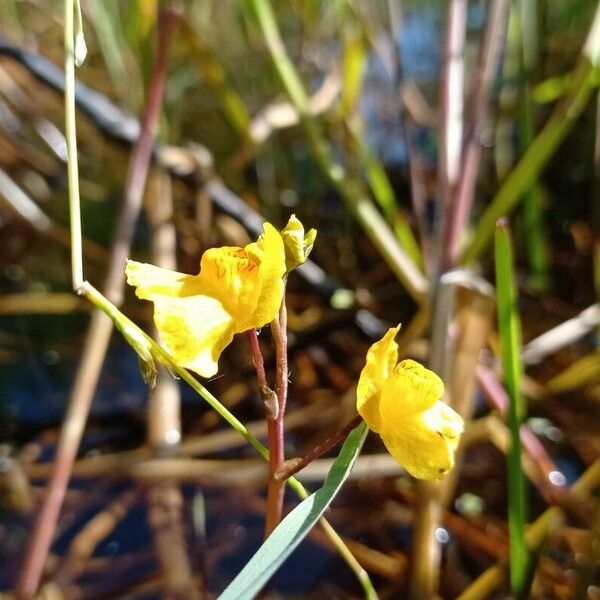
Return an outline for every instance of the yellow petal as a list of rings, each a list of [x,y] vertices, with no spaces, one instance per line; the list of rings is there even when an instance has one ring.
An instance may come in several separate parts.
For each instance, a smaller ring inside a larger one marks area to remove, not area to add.
[[[271,225],[265,222],[264,233],[258,241],[243,248],[231,247],[212,248],[204,253],[201,263],[200,281],[203,292],[218,299],[232,316],[236,332],[241,332],[254,327],[262,327],[276,317],[283,298],[283,285],[282,278],[285,272],[285,258],[281,234]]]
[[[190,369],[204,377],[211,377],[218,372],[218,360],[225,347],[232,341],[234,330],[232,317],[225,309],[219,300],[207,295],[195,295],[183,298],[176,298],[165,296],[156,296],[152,299],[154,303],[154,320],[162,342],[177,364]]]
[[[454,456],[463,428],[462,418],[451,408],[439,400],[430,409],[407,418],[395,429],[386,426],[385,430],[381,432],[381,436],[390,454],[412,475],[417,478],[431,480],[438,480],[454,466]]]
[[[382,386],[380,401],[380,411],[382,418],[387,422],[395,424],[399,423],[409,415],[423,411],[433,406],[435,402],[441,398],[444,392],[444,385],[440,378],[432,371],[415,361],[411,360],[402,360],[394,369]]]
[[[183,297],[201,293],[201,289],[198,281],[198,277],[161,268],[149,264],[128,260],[126,268],[127,283],[136,287],[136,295],[142,299],[151,300],[157,295],[162,295],[174,297]]]
[[[255,244],[263,255],[258,270],[258,279],[260,288],[254,312],[247,320],[243,330],[261,327],[274,320],[278,314],[283,298],[284,289],[283,276],[286,272],[284,247],[281,235],[270,223],[264,223],[264,233]],[[248,246],[255,246],[251,244],[246,246],[246,250],[251,256],[252,250]]]
[[[203,294],[211,296],[219,300],[229,313],[238,320],[255,311],[260,290],[258,271],[258,265],[241,247],[221,247],[207,250],[202,257],[199,278],[200,287]]]
[[[210,377],[217,372],[219,355],[232,339],[233,335],[254,327],[261,327],[276,318],[283,298],[283,276],[285,272],[285,254],[281,235],[272,225],[265,223],[264,233],[258,241],[245,247],[226,247],[210,249],[202,257],[200,274],[192,276],[129,260],[126,270],[129,284],[136,286],[137,297],[155,302],[154,320],[162,341],[178,364],[194,371],[205,377]]]
[[[286,267],[288,272],[304,263],[312,250],[317,233],[314,228],[305,234],[304,225],[292,214],[286,226],[281,233],[285,249]]]
[[[357,410],[372,431],[380,432],[381,427],[381,416],[379,408],[379,403],[382,386],[394,368],[398,358],[398,347],[394,339],[400,329],[400,325],[394,328],[390,328],[381,340],[373,344],[367,353],[366,364],[361,373],[357,388]]]

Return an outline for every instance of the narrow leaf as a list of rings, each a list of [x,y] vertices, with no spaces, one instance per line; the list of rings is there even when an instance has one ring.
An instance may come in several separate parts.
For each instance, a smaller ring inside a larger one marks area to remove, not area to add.
[[[362,423],[348,435],[337,458],[333,464],[322,487],[303,501],[285,517],[233,581],[219,597],[219,600],[241,600],[254,598],[266,583],[300,543],[318,521],[337,494],[349,474],[361,448],[368,431],[366,424]]]
[[[528,582],[529,556],[525,540],[525,527],[527,507],[525,482],[521,465],[521,452],[520,429],[526,415],[526,407],[520,390],[522,371],[520,358],[521,330],[517,302],[517,295],[515,287],[514,264],[511,237],[507,221],[503,219],[496,224],[495,241],[495,263],[498,307],[498,321],[501,345],[504,382],[510,399],[508,420],[512,444],[507,457],[508,477],[509,546],[510,552],[509,560],[511,589],[515,598],[524,598]]]

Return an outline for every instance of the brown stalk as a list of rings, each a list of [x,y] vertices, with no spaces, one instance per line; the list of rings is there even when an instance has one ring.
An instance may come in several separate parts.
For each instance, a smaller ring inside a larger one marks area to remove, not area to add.
[[[180,488],[174,481],[167,479],[154,485],[148,491],[149,521],[153,531],[154,545],[164,579],[165,594],[171,599],[194,600],[202,597],[194,581],[186,546],[183,515],[184,499]],[[172,456],[179,450],[181,437],[180,396],[178,383],[162,365],[158,371],[155,389],[150,391],[148,410],[148,443],[157,457]],[[173,222],[173,201],[170,176],[163,171],[157,171],[151,182],[152,193],[147,196],[146,215],[151,231],[152,262],[156,265],[166,269],[175,270],[177,266],[176,253],[176,232]],[[156,331],[153,337],[159,338]]]
[[[362,420],[361,415],[356,415],[353,419],[341,427],[329,437],[316,446],[303,457],[292,459],[285,461],[280,469],[275,474],[276,481],[284,481],[298,472],[343,441],[354,428],[359,425]]]
[[[431,366],[448,384],[447,389],[448,401],[467,422],[472,418],[476,370],[481,350],[484,346],[491,326],[495,307],[493,291],[487,282],[461,271],[444,274],[440,284],[439,308],[434,319],[435,336],[432,342],[432,355]],[[457,466],[440,482],[418,482],[416,489],[418,498],[413,541],[414,566],[410,586],[410,597],[414,599],[427,597],[432,598],[436,596],[441,558],[441,547],[434,535],[442,520],[445,506],[450,499],[455,488],[461,454],[460,448],[456,458]],[[453,348],[448,345],[450,321],[456,321],[459,333]]]
[[[488,10],[488,19],[475,81],[474,95],[470,109],[471,118],[465,133],[461,169],[462,173],[446,226],[445,243],[445,260],[442,264],[442,268],[449,268],[457,264],[461,252],[460,243],[472,206],[481,157],[481,130],[485,123],[491,87],[498,64],[507,26],[510,4],[509,0],[492,0]]]
[[[92,400],[113,328],[112,320],[101,311],[95,310],[83,347],[82,360],[77,373],[64,420],[54,462],[54,469],[43,504],[37,518],[27,547],[23,564],[15,590],[16,597],[21,600],[30,599],[37,591],[56,526]],[[159,19],[158,46],[150,82],[148,96],[139,137],[132,152],[129,171],[124,192],[124,204],[120,215],[104,288],[104,295],[118,306],[122,303],[124,280],[124,265],[129,252],[134,229],[139,214],[157,128],[167,74],[167,59],[170,42],[175,29],[176,13],[172,8],[166,8]]]

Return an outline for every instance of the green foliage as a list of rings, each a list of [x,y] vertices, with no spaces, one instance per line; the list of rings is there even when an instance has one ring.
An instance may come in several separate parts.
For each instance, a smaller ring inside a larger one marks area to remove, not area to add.
[[[265,584],[306,536],[322,516],[341,488],[348,476],[365,440],[368,430],[365,424],[361,423],[348,436],[337,458],[333,464],[322,487],[302,502],[284,519],[221,595],[218,600],[249,600],[255,597]]]
[[[525,539],[525,527],[527,511],[525,480],[521,465],[521,451],[520,428],[526,416],[526,407],[521,391],[521,382],[522,370],[520,358],[521,340],[521,330],[515,281],[512,244],[507,222],[497,223],[495,235],[495,259],[499,329],[501,345],[504,380],[510,401],[508,422],[511,435],[511,448],[507,457],[509,491],[508,496],[510,563],[510,578],[512,593],[518,598],[525,597],[529,568],[529,557]]]

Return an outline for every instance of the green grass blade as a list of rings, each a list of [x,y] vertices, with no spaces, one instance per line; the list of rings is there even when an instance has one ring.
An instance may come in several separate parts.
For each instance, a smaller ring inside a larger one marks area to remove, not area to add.
[[[525,539],[525,529],[527,506],[525,480],[521,465],[521,452],[520,427],[526,416],[526,408],[520,389],[522,371],[520,358],[521,332],[515,284],[512,243],[508,223],[503,219],[497,223],[495,234],[495,260],[498,312],[498,319],[503,365],[504,381],[510,400],[508,420],[512,443],[507,459],[508,475],[508,510],[510,555],[509,560],[511,590],[516,598],[523,598],[528,581],[529,557]]]
[[[495,196],[477,223],[472,239],[465,250],[461,262],[472,262],[482,254],[489,246],[497,219],[512,212],[525,194],[532,186],[545,166],[573,126],[586,106],[596,83],[596,70],[588,58],[583,56],[570,83],[570,90],[544,127],[534,140],[513,170],[503,183]]]
[[[359,453],[368,431],[365,424],[361,422],[348,436],[337,458],[333,464],[322,487],[303,501],[290,513],[285,518],[271,534],[237,576],[220,596],[218,600],[250,600],[256,596],[265,584],[295,549],[318,521],[337,494],[348,476]]]

